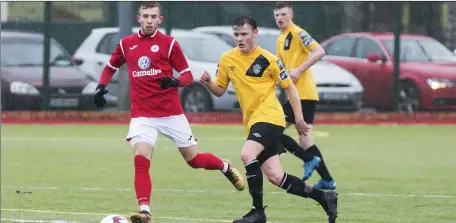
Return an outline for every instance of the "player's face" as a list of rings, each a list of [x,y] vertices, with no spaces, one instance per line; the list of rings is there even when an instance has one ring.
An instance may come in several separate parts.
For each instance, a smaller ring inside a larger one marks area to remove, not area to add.
[[[274,10],[274,17],[277,25],[280,29],[284,29],[288,28],[291,23],[293,16],[293,12],[291,8],[285,7],[283,8]]]
[[[233,26],[233,34],[234,40],[237,46],[242,53],[248,53],[252,52],[255,48],[255,38],[257,37],[258,33],[258,29],[253,29],[249,24],[245,24],[241,26]]]
[[[139,11],[139,15],[137,17],[138,23],[140,23],[141,27],[142,30],[145,35],[153,35],[161,22],[163,21],[163,16],[160,15],[160,9],[157,7],[153,8],[140,9]]]

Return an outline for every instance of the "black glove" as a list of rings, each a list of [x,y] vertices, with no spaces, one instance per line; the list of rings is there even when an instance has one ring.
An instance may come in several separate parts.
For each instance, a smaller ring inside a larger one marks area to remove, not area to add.
[[[109,92],[105,89],[106,87],[106,86],[102,84],[99,84],[96,89],[96,91],[94,97],[94,102],[95,104],[98,109],[103,108],[106,103],[106,101],[103,96],[105,94]]]
[[[158,83],[159,83],[161,88],[164,89],[168,89],[170,87],[178,87],[179,85],[179,80],[178,80],[174,78],[164,77],[166,78],[157,78]]]

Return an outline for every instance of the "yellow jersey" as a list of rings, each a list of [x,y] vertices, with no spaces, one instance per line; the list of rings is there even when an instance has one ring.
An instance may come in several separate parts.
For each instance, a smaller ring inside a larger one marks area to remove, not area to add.
[[[307,32],[298,26],[292,23],[287,29],[281,33],[277,40],[277,55],[283,62],[287,71],[292,69],[297,68],[305,62],[308,58],[310,53],[313,48],[320,44],[312,38]],[[319,100],[318,94],[312,72],[310,68],[301,74],[296,83],[294,83],[299,93],[300,100]]]
[[[237,47],[225,53],[220,59],[216,73],[216,78],[215,83],[222,88],[227,88],[230,82],[232,82],[243,116],[243,121],[248,135],[252,125],[259,122],[265,122],[280,126],[285,127],[285,116],[281,105],[276,95],[276,85],[277,81],[284,89],[293,84],[286,71],[281,61],[273,54],[261,48],[257,45],[255,50],[248,54],[241,53]]]

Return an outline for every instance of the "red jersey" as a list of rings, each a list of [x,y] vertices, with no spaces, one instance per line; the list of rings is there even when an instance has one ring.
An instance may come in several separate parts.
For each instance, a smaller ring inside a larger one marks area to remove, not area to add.
[[[143,35],[142,31],[122,38],[116,47],[108,63],[104,68],[101,75],[99,83],[107,86],[116,71],[125,63],[127,64],[130,83],[131,114],[132,118],[141,117],[164,117],[183,114],[183,112],[177,87],[171,87],[167,89],[161,89],[156,78],[173,77],[173,68],[180,74],[179,81],[179,88],[193,84],[193,77],[189,67],[187,61],[179,44],[173,37],[164,34],[157,30],[154,35],[150,36]]]

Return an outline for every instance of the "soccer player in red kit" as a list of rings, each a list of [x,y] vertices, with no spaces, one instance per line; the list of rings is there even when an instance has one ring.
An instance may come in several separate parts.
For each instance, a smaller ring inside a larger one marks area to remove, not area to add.
[[[102,72],[94,99],[95,104],[100,108],[106,103],[103,96],[107,92],[106,87],[115,72],[126,62],[130,84],[131,114],[132,117],[126,139],[133,146],[135,171],[134,182],[137,199],[141,210],[130,217],[132,223],[147,223],[151,222],[150,208],[151,182],[149,171],[151,155],[159,132],[171,139],[175,143],[183,157],[192,168],[203,168],[209,170],[220,170],[238,190],[244,190],[245,184],[242,175],[226,161],[222,160],[210,153],[200,153],[196,147],[196,142],[189,124],[183,112],[178,92],[178,87],[184,87],[193,84],[193,77],[185,57],[179,44],[174,38],[157,30],[158,26],[163,20],[159,3],[153,2],[140,4],[137,19],[141,26],[140,32],[122,38],[116,47],[108,63]],[[173,68],[181,75],[178,79],[173,77]]]

